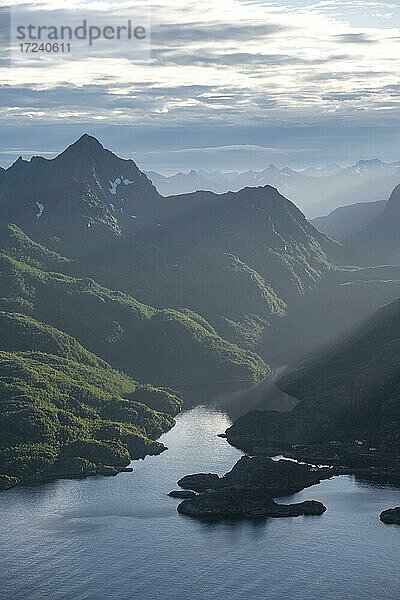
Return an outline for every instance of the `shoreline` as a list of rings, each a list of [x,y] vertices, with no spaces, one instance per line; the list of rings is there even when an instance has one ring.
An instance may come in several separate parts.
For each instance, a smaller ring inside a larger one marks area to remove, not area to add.
[[[247,438],[231,438],[223,432],[219,437],[225,439],[229,444],[251,456],[264,456],[268,457],[281,456],[287,459],[317,467],[327,467],[331,469],[332,476],[349,475],[374,483],[400,485],[400,461],[397,453],[392,454],[376,451],[372,453],[348,451],[340,454],[337,448],[334,456],[329,455],[330,445],[322,445],[297,448],[282,446],[270,446],[262,445],[262,440],[251,440]]]

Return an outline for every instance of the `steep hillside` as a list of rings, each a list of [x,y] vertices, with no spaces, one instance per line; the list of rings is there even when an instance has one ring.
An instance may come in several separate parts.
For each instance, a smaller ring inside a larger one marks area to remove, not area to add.
[[[22,229],[11,223],[0,226],[0,248],[10,256],[17,260],[28,263],[32,266],[48,270],[68,271],[70,260],[58,253],[50,250],[43,245],[35,241],[25,233]]]
[[[256,347],[270,322],[284,314],[289,303],[317,285],[321,278],[338,263],[344,260],[343,248],[315,230],[297,208],[271,187],[245,189],[239,192],[221,195],[205,192],[167,198],[153,225],[138,225],[134,233],[125,235],[121,242],[85,258],[96,278],[110,287],[123,289],[149,304],[160,306],[186,306],[205,317],[224,337],[252,349]]]
[[[277,413],[273,411],[250,413],[239,419],[227,433],[230,440],[258,439],[259,443],[307,444],[326,443],[333,439],[342,443],[355,440],[367,440],[367,447],[374,446],[394,452],[400,447],[400,375],[398,367],[400,356],[400,299],[376,312],[374,316],[365,322],[350,335],[329,346],[322,352],[310,357],[278,380],[277,385],[281,390],[300,401],[289,413]]]
[[[376,217],[384,210],[387,201],[379,201],[377,202],[362,202],[348,206],[340,207],[325,216],[316,218],[310,221],[319,231],[340,242],[346,243],[347,239],[362,230]]]
[[[205,192],[163,198],[133,162],[120,159],[93,138],[85,135],[52,161],[37,157],[29,161],[19,160],[7,170],[0,185],[0,219],[6,224],[13,223],[33,240],[56,254],[73,258],[68,266],[46,268],[92,278],[109,288],[118,289],[137,298],[144,303],[161,309],[186,307],[204,317],[224,337],[253,351],[258,345],[267,326],[284,314],[288,303],[317,285],[324,273],[347,260],[341,247],[318,232],[295,206],[270,186],[244,189],[236,193],[216,194]],[[16,254],[14,248],[11,256],[32,264],[31,258]],[[36,266],[43,266],[41,255]]]
[[[53,272],[46,272],[16,260],[5,254],[0,254],[0,309],[7,311],[22,312],[39,320],[44,321],[72,335],[94,353],[142,381],[150,381],[163,385],[183,385],[194,381],[243,380],[243,385],[249,385],[263,376],[268,369],[259,357],[223,340],[208,323],[189,311],[180,312],[172,309],[156,310],[123,293],[104,288],[91,279],[80,279]]]
[[[400,184],[393,191],[383,211],[368,224],[364,229],[350,238],[349,243],[364,252],[369,253],[376,257],[376,264],[382,264],[380,263],[395,265],[400,264],[400,238],[399,234],[400,218]]]
[[[258,351],[274,366],[291,364],[324,345],[346,334],[354,327],[373,315],[376,310],[400,296],[400,267],[378,266],[377,267],[351,268],[330,272],[317,287],[293,302],[288,310],[284,319],[274,321],[266,331]]]
[[[181,398],[170,390],[141,385],[90,353],[75,340],[61,331],[23,315],[0,312],[0,489],[10,487],[22,481],[33,481],[62,476],[80,476],[97,473],[114,474],[129,464],[129,460],[164,451],[163,445],[153,440],[174,425],[172,416],[180,410]]]

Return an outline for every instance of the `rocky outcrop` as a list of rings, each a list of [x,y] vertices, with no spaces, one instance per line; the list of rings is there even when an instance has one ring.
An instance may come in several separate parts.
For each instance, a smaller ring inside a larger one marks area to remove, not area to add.
[[[11,488],[16,486],[19,482],[18,478],[6,475],[0,475],[0,491],[11,489]]]
[[[181,502],[176,510],[181,513],[200,518],[236,518],[243,517],[247,518],[264,517],[295,517],[303,515],[321,515],[326,511],[326,507],[321,503],[316,501],[307,501],[296,504],[285,505],[277,504],[266,492],[255,489],[239,489],[231,487],[217,490],[211,490]]]
[[[221,478],[216,474],[207,474],[203,473],[185,476],[178,483],[182,488],[193,490],[200,493],[210,490],[218,490],[228,488],[261,490],[271,497],[293,494],[305,488],[319,483],[323,479],[329,478],[331,474],[330,469],[320,469],[286,460],[275,461],[270,458],[259,456],[253,457],[243,456],[230,471]]]
[[[380,514],[380,520],[385,523],[388,524],[395,524],[400,525],[400,507],[397,507],[392,509],[388,509],[384,511]]]
[[[181,499],[190,499],[198,495],[194,492],[189,490],[174,490],[166,494],[170,497]]]
[[[185,476],[177,483],[186,490],[195,490],[198,494],[191,492],[193,496],[182,501],[177,508],[178,512],[201,518],[212,518],[273,517],[284,517],[306,515],[320,515],[327,509],[322,503],[315,501],[308,501],[296,504],[286,505],[277,504],[272,498],[292,494],[317,483],[331,475],[330,469],[320,469],[286,460],[275,461],[270,458],[259,456],[255,457],[243,456],[228,473],[221,477],[217,474],[203,473]]]

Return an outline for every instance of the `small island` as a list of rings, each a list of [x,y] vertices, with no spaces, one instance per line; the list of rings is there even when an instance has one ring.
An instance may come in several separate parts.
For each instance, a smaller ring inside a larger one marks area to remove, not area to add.
[[[326,507],[319,501],[307,501],[300,503],[286,505],[277,503],[267,494],[259,490],[240,490],[236,488],[226,488],[218,490],[209,490],[190,499],[183,500],[177,507],[178,512],[195,517],[206,518],[214,518],[244,517],[248,518],[263,517],[295,517],[303,515],[321,515],[326,511]]]
[[[331,477],[331,470],[326,468],[319,468],[289,460],[274,460],[270,458],[261,456],[242,456],[230,471],[222,477],[211,473],[207,474],[203,473],[185,476],[177,482],[180,487],[198,492],[203,492],[209,489],[215,490],[230,487],[241,489],[257,489],[265,491],[273,497],[283,496],[293,494],[313,485],[320,483],[320,481]]]
[[[307,487],[314,485],[331,476],[329,469],[322,469],[286,460],[274,460],[270,458],[243,456],[224,477],[211,473],[202,473],[185,476],[177,483],[192,495],[184,499],[177,508],[178,512],[200,518],[228,518],[285,517],[307,515],[322,515],[327,509],[322,503],[315,500],[292,504],[277,504],[274,498],[293,494]],[[184,490],[181,495],[177,492],[169,493],[174,497],[183,497]]]

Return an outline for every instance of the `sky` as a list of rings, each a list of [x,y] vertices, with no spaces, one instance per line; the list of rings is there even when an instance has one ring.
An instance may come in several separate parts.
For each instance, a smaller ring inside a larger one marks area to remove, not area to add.
[[[151,16],[151,51],[146,55],[128,53],[116,41],[70,57],[20,57],[8,63],[4,52],[0,61],[0,164],[7,167],[20,155],[27,158],[33,155],[53,156],[85,132],[95,135],[103,144],[122,156],[134,159],[141,168],[167,173],[194,168],[233,170],[264,167],[270,163],[300,167],[338,162],[346,165],[360,159],[379,157],[388,161],[400,160],[399,138],[400,2],[391,0],[201,0],[155,0],[145,7],[146,16]],[[69,0],[68,7],[78,15],[89,15],[100,20],[109,15],[134,14],[133,0]],[[58,0],[36,0],[32,5],[23,0],[14,0],[12,15],[44,10],[62,19],[65,3]],[[7,25],[3,17],[0,33]]]

